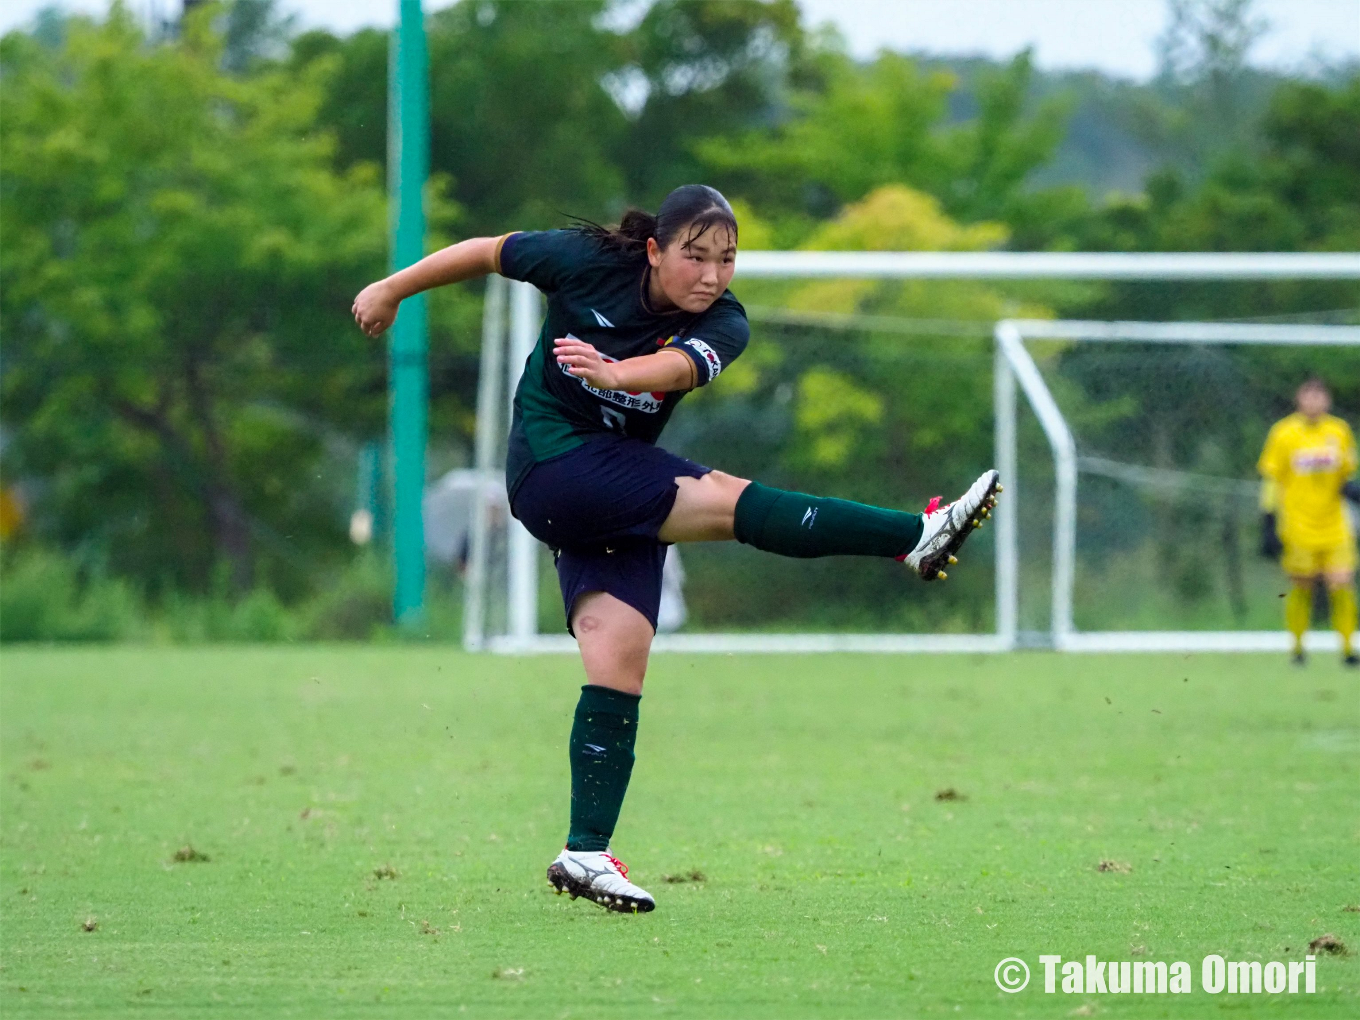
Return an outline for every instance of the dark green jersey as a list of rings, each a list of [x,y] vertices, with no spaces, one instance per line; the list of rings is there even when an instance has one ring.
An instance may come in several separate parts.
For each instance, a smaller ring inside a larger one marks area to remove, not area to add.
[[[498,259],[503,276],[533,284],[547,296],[547,315],[537,343],[528,358],[515,397],[507,469],[511,495],[533,464],[559,455],[581,445],[590,435],[612,431],[654,444],[684,392],[631,393],[597,389],[558,366],[552,352],[554,339],[572,337],[592,344],[607,360],[622,360],[652,353],[671,345],[694,360],[698,386],[710,382],[744,350],[750,335],[744,308],[728,290],[704,313],[653,312],[645,300],[649,266],[645,255],[616,252],[580,230],[511,233],[503,242]]]

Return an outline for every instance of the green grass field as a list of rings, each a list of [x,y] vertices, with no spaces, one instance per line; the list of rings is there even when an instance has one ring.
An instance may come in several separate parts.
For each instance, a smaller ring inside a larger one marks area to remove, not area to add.
[[[630,918],[550,894],[542,873],[565,836],[566,737],[581,672],[574,659],[473,657],[440,648],[4,650],[1,682],[0,1005],[5,1015],[604,1017],[1195,1016],[1360,1016],[1360,895],[1360,677],[1322,656],[1300,671],[1271,656],[748,657],[658,656],[644,697],[636,773],[614,846],[659,903],[655,913]],[[1174,996],[1043,994],[1038,955],[1190,962],[1196,991]],[[1316,995],[1211,995],[1200,989],[1200,959],[1213,952],[1234,960],[1297,961],[1324,932],[1344,940],[1352,955],[1319,958]],[[992,969],[1006,956],[1025,958],[1036,977],[1017,995],[998,991]],[[187,845],[207,860],[176,861]]]

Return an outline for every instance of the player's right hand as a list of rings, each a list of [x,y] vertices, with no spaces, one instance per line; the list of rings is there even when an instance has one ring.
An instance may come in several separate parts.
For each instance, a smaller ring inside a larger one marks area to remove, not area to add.
[[[400,299],[393,296],[386,280],[381,280],[367,286],[355,298],[352,309],[355,320],[361,330],[370,337],[377,337],[392,325],[396,317]]]

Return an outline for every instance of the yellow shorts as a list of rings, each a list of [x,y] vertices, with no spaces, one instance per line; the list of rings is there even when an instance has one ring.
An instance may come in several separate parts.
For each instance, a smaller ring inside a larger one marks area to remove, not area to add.
[[[1357,570],[1357,551],[1355,539],[1350,539],[1342,543],[1322,548],[1285,544],[1282,562],[1283,569],[1289,576],[1308,577],[1330,573]]]

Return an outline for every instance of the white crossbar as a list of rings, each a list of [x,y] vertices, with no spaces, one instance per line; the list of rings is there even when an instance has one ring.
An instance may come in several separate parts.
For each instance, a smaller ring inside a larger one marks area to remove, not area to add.
[[[1064,339],[1076,341],[1105,342],[1123,341],[1186,344],[1252,344],[1341,346],[1360,345],[1360,326],[1213,323],[1197,322],[1139,322],[1072,320],[1009,320],[1023,339]]]
[[[736,260],[737,278],[777,277],[784,278],[838,277],[843,278],[1097,279],[1120,280],[1252,280],[1290,278],[1360,279],[1360,253],[1108,253],[1072,252],[867,252],[741,251]]]

